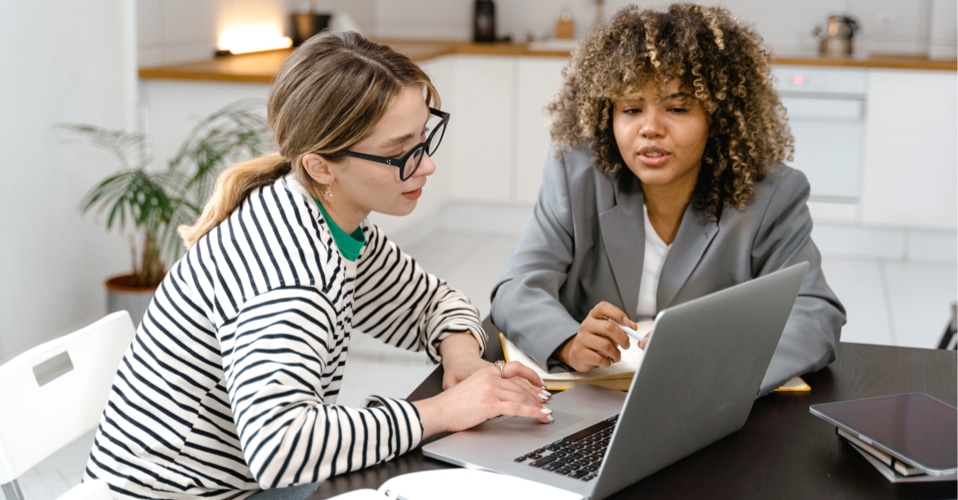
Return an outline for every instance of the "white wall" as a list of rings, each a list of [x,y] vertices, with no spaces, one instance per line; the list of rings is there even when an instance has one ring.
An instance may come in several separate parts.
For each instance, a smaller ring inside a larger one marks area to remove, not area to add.
[[[85,122],[120,128],[131,124],[135,87],[133,0],[87,0],[80,2],[54,0],[0,1],[0,68],[0,93],[4,100],[0,114],[0,138],[4,159],[4,179],[0,186],[0,225],[3,235],[0,260],[0,363],[35,344],[71,330],[105,313],[104,277],[129,269],[128,258],[119,238],[109,236],[92,216],[81,217],[77,209],[82,194],[111,169],[102,165],[104,157],[90,148],[64,142],[64,135],[53,128],[57,122]]]
[[[136,7],[137,51],[139,65],[145,67],[178,61],[187,61],[205,59],[211,57],[215,51],[216,22],[218,1],[200,0],[135,0]]]

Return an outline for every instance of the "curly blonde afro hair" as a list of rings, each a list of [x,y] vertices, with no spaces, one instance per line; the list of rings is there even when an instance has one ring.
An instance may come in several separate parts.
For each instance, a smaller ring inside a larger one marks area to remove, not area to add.
[[[616,13],[609,23],[582,42],[563,71],[563,84],[546,108],[552,117],[551,135],[558,154],[583,144],[591,144],[594,165],[609,177],[617,174],[625,167],[612,133],[612,111],[615,100],[629,96],[649,83],[663,84],[677,77],[707,113],[710,136],[703,157],[703,165],[690,203],[714,222],[725,205],[742,208],[754,194],[754,183],[762,180],[773,165],[793,158],[793,143],[784,108],[773,86],[769,53],[757,32],[739,21],[727,9],[690,4],[674,4],[665,13],[628,6]]]

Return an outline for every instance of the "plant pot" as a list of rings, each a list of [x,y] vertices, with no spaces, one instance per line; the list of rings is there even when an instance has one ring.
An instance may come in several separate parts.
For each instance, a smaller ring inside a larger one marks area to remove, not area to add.
[[[107,291],[107,313],[126,310],[135,324],[138,325],[142,319],[149,304],[153,297],[156,290],[156,286],[149,287],[131,286],[131,274],[114,276],[106,280],[105,284]]]

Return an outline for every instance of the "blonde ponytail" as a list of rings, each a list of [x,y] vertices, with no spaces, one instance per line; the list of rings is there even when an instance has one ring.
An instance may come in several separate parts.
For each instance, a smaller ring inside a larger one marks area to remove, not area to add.
[[[200,216],[192,226],[184,225],[178,227],[178,232],[187,248],[192,247],[201,238],[227,218],[246,198],[256,188],[270,184],[290,171],[291,167],[287,159],[278,153],[273,153],[231,166],[219,175],[211,197]]]

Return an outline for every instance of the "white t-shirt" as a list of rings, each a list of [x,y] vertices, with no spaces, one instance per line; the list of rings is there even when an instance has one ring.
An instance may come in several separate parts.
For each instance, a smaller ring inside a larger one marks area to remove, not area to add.
[[[643,268],[638,297],[637,311],[638,317],[636,321],[655,318],[656,310],[656,296],[660,275],[671,245],[665,243],[655,230],[650,221],[646,205],[643,204],[645,232],[645,248]]]

